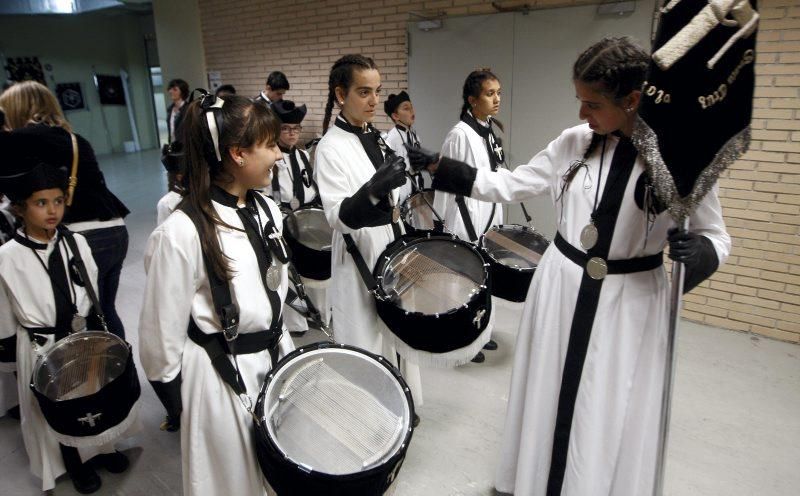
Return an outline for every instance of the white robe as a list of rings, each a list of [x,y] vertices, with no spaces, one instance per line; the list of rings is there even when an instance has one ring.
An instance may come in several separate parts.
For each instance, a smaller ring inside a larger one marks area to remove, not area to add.
[[[646,495],[652,493],[667,337],[669,283],[663,268],[650,271],[606,276],[602,285],[572,420],[562,495]],[[496,490],[521,496],[544,495],[547,487],[562,373],[583,270],[551,244],[542,258],[527,295],[517,339],[507,415],[496,478]],[[590,219],[598,181],[599,148],[588,161],[588,172],[580,170],[561,201],[557,201],[562,177],[572,161],[581,158],[592,136],[587,124],[566,130],[528,163],[510,171],[501,169],[494,174],[487,169],[478,170],[471,196],[485,200],[516,202],[538,195],[549,195],[555,205],[558,230],[568,243],[580,249],[579,235]],[[645,171],[642,159],[638,156],[625,190],[610,249],[609,259],[626,259],[656,254],[665,249],[667,230],[675,225],[666,212],[659,215],[646,238],[644,213],[634,202],[635,181]],[[727,236],[715,185],[690,219],[690,229],[711,239],[721,265],[730,251],[730,240]],[[600,187],[604,188],[618,139],[609,135]]]
[[[35,328],[54,327],[56,323],[56,307],[50,277],[36,256],[46,265],[60,235],[56,234],[47,244],[46,248],[35,251],[13,240],[0,247],[0,339],[17,333],[17,389],[20,405],[22,434],[32,473],[42,480],[42,490],[47,491],[55,487],[55,479],[66,472],[57,439],[42,414],[38,403],[29,386],[32,373],[38,356],[24,327]],[[85,238],[79,234],[73,234],[92,283],[96,289],[97,268]],[[78,312],[84,316],[89,315],[91,303],[83,287],[73,284]],[[81,459],[85,462],[97,454],[114,452],[113,443],[97,447],[78,448]],[[51,334],[44,345],[39,347],[39,353],[45,353],[56,342]],[[138,421],[132,419],[132,426],[120,437],[128,437],[140,428]],[[61,241],[61,251],[68,277],[70,273],[67,263],[72,256],[66,257],[65,242]],[[136,415],[136,406],[131,414]]]
[[[257,462],[252,434],[252,418],[230,387],[219,377],[205,350],[187,337],[187,328],[191,316],[203,333],[220,333],[219,320],[214,309],[197,231],[190,218],[179,209],[151,234],[146,247],[144,260],[147,277],[139,330],[140,356],[148,381],[168,382],[182,374],[181,394],[182,398],[181,431],[182,466],[184,495],[208,496],[241,494],[251,495],[266,494],[263,478]],[[232,271],[231,294],[239,309],[239,332],[243,334],[269,329],[273,315],[261,278],[256,256],[245,232],[218,226],[217,231],[223,252],[229,256]],[[268,349],[257,353],[239,355],[236,360],[254,406],[261,385],[271,367]],[[241,230],[243,225],[235,209],[212,201],[222,221]],[[290,336],[284,334],[279,344],[280,357],[294,349]],[[288,286],[287,269],[284,265],[278,292],[283,302]],[[282,230],[280,211],[270,198],[267,202],[274,218]],[[268,217],[261,211],[261,221],[265,224]]]
[[[480,170],[491,171],[491,164],[484,140],[466,123],[459,121],[448,133],[442,146],[441,155],[464,162],[471,166]],[[469,241],[469,237],[460,212],[455,200],[456,196],[450,193],[436,191],[433,204],[435,209],[445,222],[446,230],[455,234],[461,239]],[[492,218],[492,203],[465,196],[465,204],[473,225],[476,234],[479,238],[488,225],[492,226],[501,224],[503,220],[503,205],[497,204]]]
[[[157,225],[159,225],[165,221],[168,216],[172,213],[183,198],[180,194],[174,191],[168,191],[157,203]]]
[[[332,324],[336,341],[362,348],[373,353],[383,355],[395,363],[395,350],[383,337],[383,333],[389,331],[377,313],[374,298],[367,290],[351,256],[347,251],[342,234],[351,234],[368,268],[373,268],[379,256],[395,238],[391,225],[364,228],[353,230],[340,219],[339,212],[342,201],[353,195],[373,176],[376,171],[357,136],[332,125],[317,146],[315,162],[315,178],[319,188],[326,216],[334,232],[332,247],[332,271],[328,295],[329,305],[332,310]],[[422,400],[419,367],[405,360],[401,360],[401,373],[411,389],[415,406],[421,406]],[[398,188],[392,191],[393,202],[398,202]]]

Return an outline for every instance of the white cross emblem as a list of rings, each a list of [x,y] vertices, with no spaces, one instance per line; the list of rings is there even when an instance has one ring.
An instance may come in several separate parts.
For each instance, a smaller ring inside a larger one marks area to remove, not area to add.
[[[495,153],[499,156],[501,155],[503,150],[501,146],[499,144],[495,144],[494,148],[493,149]]]
[[[473,320],[473,322],[476,327],[476,328],[480,328],[481,322],[486,311],[485,309],[480,309],[482,310],[479,310],[476,316]]]
[[[93,414],[87,412],[86,416],[81,418],[76,419],[82,423],[86,422],[87,424],[88,422],[89,427],[95,427],[96,423],[95,420],[99,418],[102,414],[102,411],[101,413]]]

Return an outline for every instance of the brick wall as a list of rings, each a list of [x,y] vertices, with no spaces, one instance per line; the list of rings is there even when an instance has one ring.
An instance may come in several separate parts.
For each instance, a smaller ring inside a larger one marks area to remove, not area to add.
[[[758,48],[757,85],[751,151],[731,168],[721,180],[722,200],[734,247],[730,259],[722,269],[685,299],[685,317],[723,328],[748,331],[793,342],[800,341],[800,183],[800,0],[763,0],[759,6],[762,17]],[[327,94],[327,77],[330,66],[341,54],[359,52],[372,56],[380,68],[385,95],[407,88],[406,22],[415,19],[409,13],[459,15],[487,14],[495,11],[490,2],[475,0],[410,1],[406,0],[328,1],[198,0],[207,68],[221,72],[225,83],[233,83],[241,94],[254,95],[263,88],[265,74],[278,68],[286,73],[291,83],[290,97],[310,106],[302,141],[319,133]],[[537,8],[599,3],[595,0],[530,0],[498,2],[506,8],[526,3]],[[388,120],[381,114],[376,121],[379,128],[388,128]]]

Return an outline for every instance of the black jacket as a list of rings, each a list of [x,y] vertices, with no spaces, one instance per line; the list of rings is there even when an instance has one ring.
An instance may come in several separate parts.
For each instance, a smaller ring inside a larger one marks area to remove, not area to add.
[[[63,220],[64,224],[94,220],[108,220],[119,217],[124,217],[130,212],[126,207],[107,187],[93,150],[89,142],[81,136],[76,134],[78,143],[79,157],[77,181],[72,205],[68,207]],[[72,143],[68,132],[60,127],[53,127],[42,124],[34,124],[11,132],[18,134],[30,156],[50,164],[63,167],[71,174],[72,154]]]

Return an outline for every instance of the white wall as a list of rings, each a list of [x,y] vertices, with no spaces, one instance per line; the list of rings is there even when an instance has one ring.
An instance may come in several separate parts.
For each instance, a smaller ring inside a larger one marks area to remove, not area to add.
[[[197,0],[154,0],[153,5],[159,60],[165,86],[172,79],[180,78],[188,82],[190,91],[196,88],[204,88],[208,86],[204,51],[199,12]]]
[[[121,68],[129,72],[131,97],[141,145],[145,149],[157,146],[149,84],[144,54],[144,33],[151,29],[152,17],[100,11],[78,15],[0,16],[0,51],[4,57],[37,56],[43,65],[50,64],[53,71],[45,71],[47,85],[55,92],[56,83],[80,82],[89,109],[68,112],[66,116],[77,132],[91,142],[97,154],[123,151],[123,141],[133,140],[126,107],[122,106],[101,106],[92,78],[92,67],[100,74],[118,75]],[[0,79],[5,80],[4,70]],[[105,114],[106,126],[101,111]]]
[[[417,117],[417,127],[424,146],[431,149],[439,149],[448,130],[458,121],[462,84],[469,72],[479,67],[491,67],[501,80],[503,96],[499,118],[506,126],[506,131],[502,136],[510,168],[528,161],[564,129],[579,123],[577,105],[571,80],[571,67],[579,53],[604,36],[630,35],[648,50],[654,0],[638,0],[633,14],[622,17],[598,17],[595,5],[530,11],[528,15],[513,13],[445,19],[443,28],[428,32],[419,31],[414,23],[410,23],[409,86]],[[538,229],[551,239],[555,232],[554,208],[549,198],[538,198],[526,203]],[[506,209],[508,222],[523,222],[521,210],[513,205]]]

